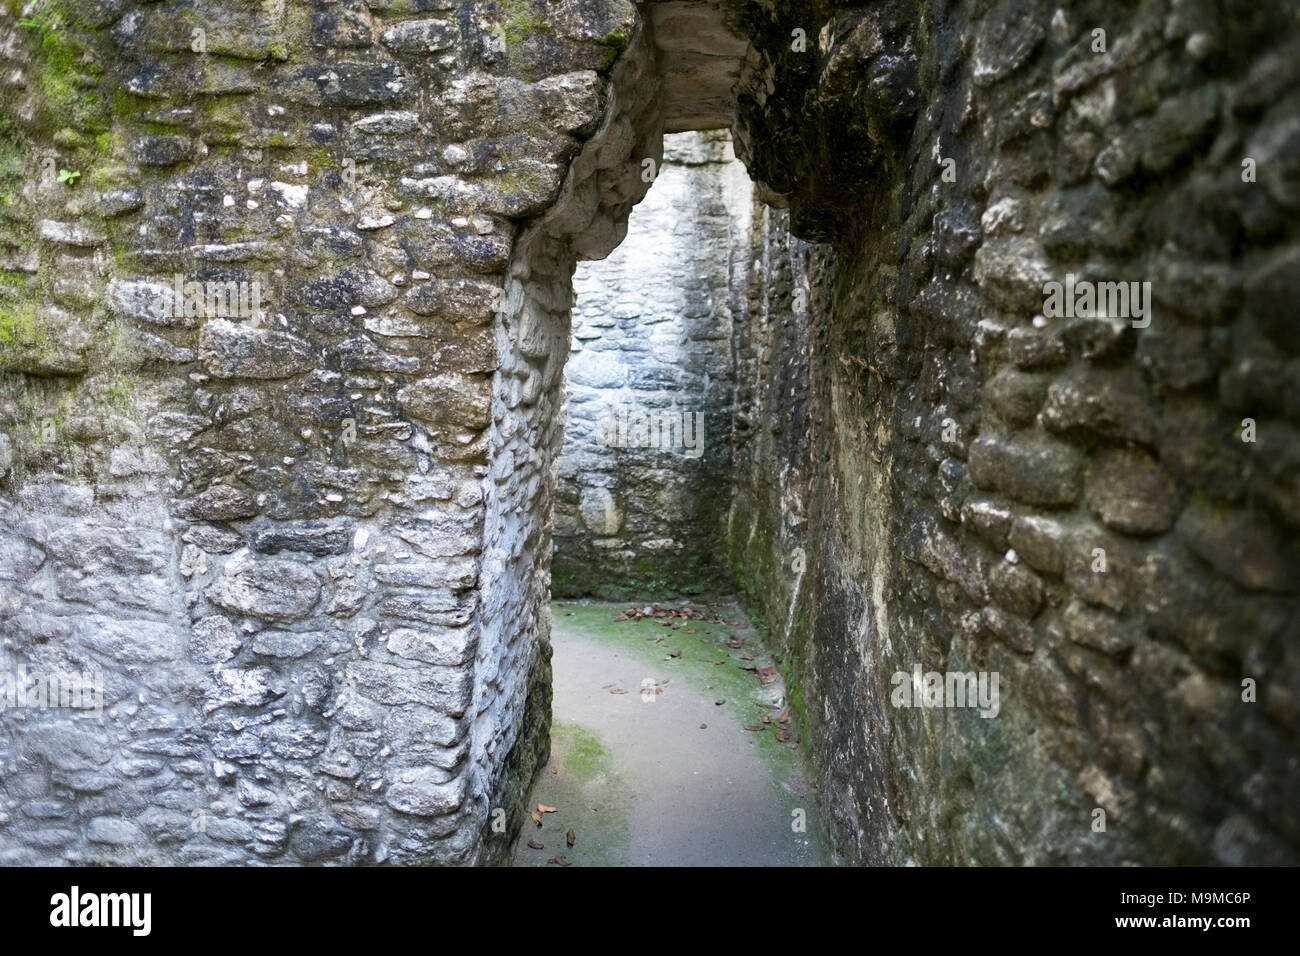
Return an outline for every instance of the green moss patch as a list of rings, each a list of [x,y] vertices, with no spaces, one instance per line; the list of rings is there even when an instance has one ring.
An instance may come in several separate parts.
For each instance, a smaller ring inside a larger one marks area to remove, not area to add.
[[[514,866],[559,866],[546,861],[561,855],[571,865],[612,866],[627,865],[628,822],[625,812],[630,796],[622,782],[612,769],[608,751],[597,736],[583,727],[556,721],[551,728],[551,761],[542,770],[531,795],[532,799],[527,809],[542,818],[541,827],[530,817],[524,824],[513,857]],[[576,839],[574,847],[568,847],[565,835],[569,829],[574,829]],[[554,812],[539,813],[537,803],[556,808]],[[529,847],[529,841],[543,845],[541,850]]]

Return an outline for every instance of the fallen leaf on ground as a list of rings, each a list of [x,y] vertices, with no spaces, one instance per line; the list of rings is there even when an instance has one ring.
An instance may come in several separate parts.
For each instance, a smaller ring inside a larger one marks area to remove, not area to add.
[[[575,831],[571,828],[566,832],[566,841],[569,847],[575,846],[576,838]]]
[[[540,850],[545,848],[543,844],[530,839],[527,841],[527,845],[531,848],[535,850]]]
[[[726,699],[724,697],[719,699],[715,700],[715,706],[720,706],[726,703]]]
[[[548,859],[548,864],[557,864],[561,866],[568,866],[571,864],[562,856],[559,856]]]
[[[750,731],[760,731],[764,728],[760,725],[743,725],[745,730]]]
[[[741,659],[748,661],[755,660],[754,655],[745,653],[737,656]]]
[[[609,690],[611,694],[619,695],[628,693],[625,689],[620,688],[616,688],[616,689]]]
[[[531,816],[534,821],[539,828],[543,825],[543,819],[541,814],[536,811],[532,811]]]
[[[778,723],[785,724],[789,719],[789,715],[788,710],[782,713],[778,718]]]
[[[557,812],[556,808],[539,803],[538,802],[537,807],[538,811],[542,813],[552,813]]]
[[[763,724],[770,724],[770,718],[766,715],[762,715],[761,720]]]
[[[682,653],[681,649],[676,651],[670,652],[670,657],[677,658],[682,658]]]

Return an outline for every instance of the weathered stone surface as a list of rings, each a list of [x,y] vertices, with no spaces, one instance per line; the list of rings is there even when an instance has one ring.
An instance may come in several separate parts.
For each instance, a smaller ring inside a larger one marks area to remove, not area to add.
[[[380,42],[393,51],[400,53],[433,53],[451,48],[457,41],[459,32],[454,21],[434,19],[404,21],[385,30],[380,35]]]
[[[183,651],[184,644],[179,634],[165,622],[146,620],[115,619],[100,615],[89,615],[80,619],[74,627],[75,636],[79,643],[113,661],[123,663],[144,663],[178,660]]]
[[[273,554],[285,551],[305,552],[320,557],[345,553],[351,548],[352,530],[347,525],[322,522],[304,522],[300,523],[283,523],[259,530],[253,537],[253,548],[260,553]]]
[[[199,337],[200,357],[206,369],[213,375],[224,378],[274,379],[288,377],[308,370],[315,365],[307,342],[290,334],[269,329],[253,328],[223,319],[213,319],[205,323]]]
[[[88,821],[86,838],[91,842],[119,846],[129,846],[141,843],[145,838],[141,830],[132,822],[112,817],[99,817]]]
[[[1248,512],[1233,508],[1197,504],[1187,508],[1178,524],[1178,532],[1192,551],[1223,575],[1252,590],[1294,591],[1300,584],[1300,555],[1291,543],[1283,540],[1275,528]]]
[[[989,588],[991,597],[998,605],[1006,608],[1027,619],[1032,619],[1042,607],[1044,602],[1044,590],[1041,582],[1033,572],[1017,562],[1004,561],[994,565],[990,572]]]
[[[419,704],[452,716],[458,716],[463,713],[469,702],[472,685],[471,675],[461,670],[439,667],[408,668],[371,662],[358,662],[347,666],[347,678],[354,682],[360,694],[378,702],[391,705]]]
[[[500,306],[502,293],[500,286],[482,280],[433,280],[416,285],[402,297],[408,308],[419,315],[430,316],[456,322],[479,323],[488,321]]]
[[[257,514],[259,509],[255,496],[250,491],[223,484],[216,484],[195,496],[176,502],[175,511],[177,516],[185,519],[203,521],[223,521],[251,517]]]
[[[474,652],[477,642],[477,630],[471,626],[457,629],[441,628],[427,628],[421,629],[401,628],[394,631],[388,636],[388,651],[400,657],[445,666],[456,666],[466,663]]]
[[[1178,494],[1175,486],[1150,456],[1137,451],[1105,450],[1094,458],[1089,471],[1087,498],[1088,507],[1108,526],[1131,534],[1150,534],[1168,530],[1178,513]]]
[[[466,428],[484,428],[488,423],[491,382],[487,379],[449,373],[428,377],[402,390],[397,397],[410,415],[426,421]]]
[[[796,659],[820,782],[842,803],[830,826],[850,857],[874,863],[1157,859],[1217,863],[1216,833],[1227,858],[1265,860],[1263,832],[1294,843],[1296,816],[1274,798],[1224,828],[1221,789],[1202,763],[1210,752],[1245,776],[1255,773],[1239,744],[1213,740],[1201,715],[1212,711],[1270,753],[1259,779],[1282,772],[1284,746],[1258,712],[1236,705],[1243,648],[1275,642],[1294,602],[1296,557],[1281,543],[1295,526],[1294,441],[1284,398],[1295,341],[1284,304],[1297,272],[1290,211],[1295,175],[1247,183],[1241,160],[1294,141],[1294,109],[1276,98],[1295,73],[1284,57],[1229,55],[1213,76],[1170,78],[1160,63],[1224,55],[1226,39],[1249,37],[1274,54],[1295,39],[1280,17],[1266,29],[1212,13],[1189,17],[1149,3],[1112,11],[1104,53],[1076,11],[1008,0],[920,26],[905,4],[852,5],[826,14],[814,65],[792,53],[789,33],[813,7],[784,4],[754,36],[738,86],[737,142],[764,199],[778,194],[795,236],[834,240],[834,254],[798,245],[778,219],[758,237],[748,321],[736,337],[739,356],[737,434],[744,436],[727,524],[732,570],[761,606],[777,646]],[[1035,727],[1033,751],[1008,734],[997,765],[967,748],[980,734],[956,718],[948,731],[891,706],[885,677],[935,655],[1027,675],[998,717]],[[972,809],[935,743],[982,782],[1000,779],[1019,794],[1062,772],[1097,806],[1117,799],[1144,828],[1097,848],[1046,798],[1023,802],[1024,825]],[[901,36],[923,38],[914,88],[923,110],[904,121],[851,82],[835,84],[837,56],[863,77]],[[1050,311],[1045,285],[1071,274],[1093,282],[1142,281],[1146,314],[1099,319]],[[1238,150],[1212,151],[1235,96],[1249,103],[1231,121],[1259,125]],[[988,560],[987,604],[979,605],[955,578],[973,553]],[[941,528],[924,560],[916,543],[924,528]],[[792,587],[791,555],[805,556],[809,573]],[[787,427],[783,404],[810,396]],[[1196,155],[1198,174],[1169,180]],[[862,712],[880,714],[881,729],[862,727]],[[936,805],[951,808],[941,827],[930,825]],[[1241,440],[1249,416],[1257,429],[1256,443]],[[968,309],[951,290],[972,288]]]
[[[189,646],[191,655],[195,660],[205,664],[220,664],[233,658],[241,648],[243,641],[233,624],[226,618],[220,615],[211,615],[196,621],[192,627]]]
[[[66,725],[48,724],[27,728],[24,737],[24,748],[33,755],[43,758],[52,766],[63,771],[90,771],[108,762],[113,755],[111,739],[104,728],[91,723],[80,722]]]
[[[313,863],[337,857],[349,850],[357,834],[343,827],[335,826],[309,821],[296,829],[290,841],[291,848],[296,856],[304,862]]]
[[[1040,505],[1068,505],[1077,500],[1082,491],[1084,458],[1078,449],[1044,436],[1026,438],[1012,436],[1007,438],[991,437],[978,439],[972,443],[970,451],[971,477],[977,487],[1000,491],[1017,500]]]
[[[256,636],[252,643],[253,653],[261,655],[289,659],[304,657],[321,647],[328,640],[327,635],[321,632],[305,632],[263,631]]]
[[[1089,370],[1064,376],[1051,385],[1043,414],[1044,423],[1051,431],[1085,430],[1103,438],[1151,444],[1155,437],[1154,422],[1140,378],[1136,373],[1114,373],[1098,370]]]
[[[218,579],[208,588],[207,595],[214,603],[236,612],[269,619],[294,619],[306,615],[315,605],[321,592],[319,579],[308,566],[292,561],[270,559],[256,560],[244,551],[225,561]]]

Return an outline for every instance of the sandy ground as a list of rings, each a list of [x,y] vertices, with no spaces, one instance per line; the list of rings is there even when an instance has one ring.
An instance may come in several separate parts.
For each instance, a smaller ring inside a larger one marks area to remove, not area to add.
[[[796,745],[775,739],[782,729],[795,736],[794,722],[777,723],[784,708],[784,688],[777,679],[767,686],[742,668],[771,663],[736,605],[721,605],[719,614],[739,627],[684,622],[675,630],[654,619],[613,624],[613,616],[628,605],[592,603],[554,605],[554,676],[552,754],[534,789],[530,804],[556,808],[542,815],[543,826],[526,823],[515,850],[514,865],[545,865],[559,855],[572,865],[704,866],[823,865],[816,805]],[[662,688],[660,693],[642,693],[642,686]],[[565,839],[570,827],[575,834],[573,847]]]

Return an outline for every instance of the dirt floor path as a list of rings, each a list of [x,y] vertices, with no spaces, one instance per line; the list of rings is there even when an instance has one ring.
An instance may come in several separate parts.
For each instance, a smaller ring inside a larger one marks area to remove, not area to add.
[[[570,865],[668,865],[803,866],[824,864],[815,799],[808,785],[793,719],[786,718],[785,689],[749,622],[733,602],[716,605],[663,603],[661,609],[691,608],[705,619],[651,614],[630,620],[614,620],[631,605],[594,602],[553,604],[554,689],[551,759],[534,788],[530,804],[556,808],[540,814],[542,826],[527,822],[514,852],[514,865],[560,865],[547,862],[561,856]],[[571,828],[575,839],[571,847],[565,837]]]

